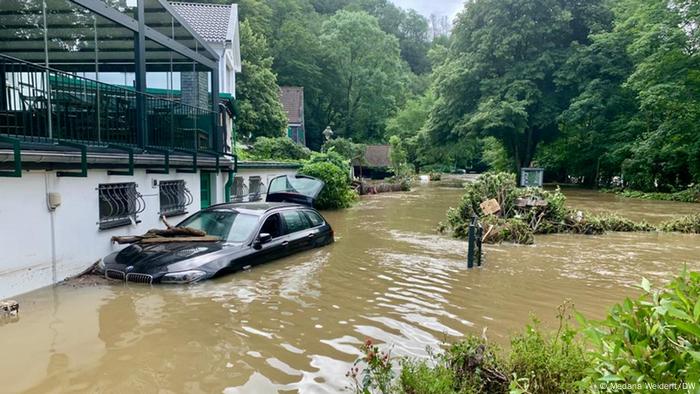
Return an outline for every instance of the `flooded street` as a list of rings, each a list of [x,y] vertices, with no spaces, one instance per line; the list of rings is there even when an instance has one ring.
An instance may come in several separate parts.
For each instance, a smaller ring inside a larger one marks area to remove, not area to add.
[[[349,385],[344,374],[359,354],[359,345],[368,336],[392,347],[394,355],[424,356],[426,346],[435,346],[468,333],[481,334],[484,329],[491,340],[507,343],[507,335],[523,327],[532,312],[551,325],[558,305],[569,297],[579,311],[592,318],[601,318],[609,306],[637,293],[633,287],[644,275],[655,284],[669,279],[686,265],[692,270],[700,270],[700,236],[650,233],[613,233],[600,236],[562,235],[537,236],[535,246],[486,245],[485,267],[469,271],[465,266],[466,243],[434,234],[448,207],[457,205],[461,189],[421,186],[412,192],[370,196],[349,210],[324,213],[335,230],[337,242],[330,246],[277,261],[244,272],[188,287],[128,285],[116,282],[105,285],[81,287],[63,285],[26,294],[17,298],[21,305],[20,321],[0,326],[0,380],[3,384],[2,392],[122,392],[261,393],[278,391],[337,392]],[[700,205],[622,199],[613,195],[565,189],[572,207],[618,212],[633,219],[656,223],[674,215],[700,211]]]

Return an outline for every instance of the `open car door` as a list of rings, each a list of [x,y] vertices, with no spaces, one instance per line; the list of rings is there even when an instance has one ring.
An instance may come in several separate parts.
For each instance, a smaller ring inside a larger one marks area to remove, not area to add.
[[[318,179],[309,176],[297,175],[292,176],[288,175],[283,175],[274,178],[270,181],[266,201],[269,202],[290,202],[309,206],[313,206],[315,200],[320,193],[324,186],[324,182]]]

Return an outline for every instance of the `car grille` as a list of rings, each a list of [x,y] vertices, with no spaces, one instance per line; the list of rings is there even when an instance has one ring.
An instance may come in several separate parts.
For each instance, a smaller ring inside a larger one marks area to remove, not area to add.
[[[125,273],[117,270],[107,269],[105,272],[105,277],[108,279],[121,280],[125,280]]]
[[[126,281],[137,283],[148,284],[152,284],[153,278],[151,275],[136,273],[130,273],[126,275]]]

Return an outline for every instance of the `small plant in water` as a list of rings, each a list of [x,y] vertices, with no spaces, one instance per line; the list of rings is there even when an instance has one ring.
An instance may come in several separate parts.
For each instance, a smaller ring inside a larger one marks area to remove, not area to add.
[[[345,375],[352,379],[356,393],[383,393],[381,394],[389,393],[391,388],[391,383],[394,378],[394,374],[390,352],[381,351],[378,346],[375,345],[372,340],[368,338],[360,348],[363,354],[363,356],[356,360],[351,369]]]

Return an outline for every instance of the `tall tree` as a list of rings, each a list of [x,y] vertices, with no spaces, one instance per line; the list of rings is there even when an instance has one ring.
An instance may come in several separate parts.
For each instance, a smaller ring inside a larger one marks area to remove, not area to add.
[[[598,27],[591,15],[598,15],[602,0],[583,2],[571,0],[475,0],[467,3],[457,20],[447,61],[436,70],[436,99],[427,128],[433,140],[440,143],[481,136],[493,136],[499,139],[520,168],[530,164],[539,143],[555,138],[558,132],[557,117],[566,106],[570,93],[557,89],[554,76],[570,54],[573,42],[587,44],[589,33]]]
[[[397,39],[387,34],[380,29],[377,19],[363,12],[339,11],[322,25],[321,43],[325,51],[324,62],[326,76],[335,83],[326,92],[329,96],[329,118],[343,137],[351,137],[360,142],[382,140],[386,119],[393,110],[403,90],[403,75]]]
[[[241,22],[240,29],[242,64],[242,71],[237,82],[237,102],[240,114],[237,121],[240,134],[245,137],[255,138],[261,136],[282,136],[287,124],[287,119],[279,99],[279,90],[275,74],[271,71],[272,62],[266,40],[262,34],[254,33],[248,20]]]

